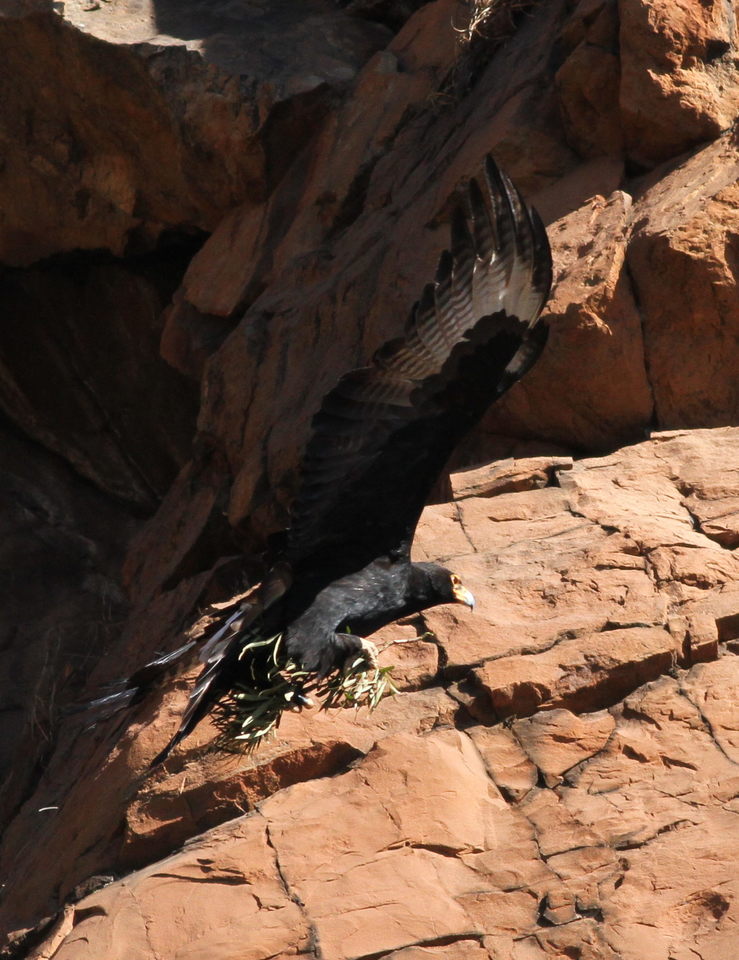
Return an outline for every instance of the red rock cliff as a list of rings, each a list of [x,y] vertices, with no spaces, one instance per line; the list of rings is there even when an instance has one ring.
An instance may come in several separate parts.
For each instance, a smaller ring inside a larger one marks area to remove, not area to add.
[[[171,3],[164,0],[7,0],[0,11],[2,165],[0,379],[3,518],[0,629],[6,670],[0,693],[2,955],[50,960],[257,960],[294,955],[332,960],[537,960],[555,956],[591,960],[735,960],[739,917],[739,561],[739,342],[738,37],[733,5],[709,0],[568,0],[464,6],[454,2]],[[384,632],[400,691],[372,713],[293,714],[257,756],[232,759],[205,750],[214,732],[204,723],[163,768],[144,780],[146,765],[173,732],[187,692],[183,682],[91,731],[63,709],[135,669],[156,651],[170,649],[210,603],[228,600],[255,571],[250,557],[284,521],[311,415],[337,376],[398,331],[448,238],[449,197],[490,150],[543,214],[556,260],[549,346],[541,361],[464,445],[418,532],[417,556],[447,560],[479,596],[474,617],[442,607]]]

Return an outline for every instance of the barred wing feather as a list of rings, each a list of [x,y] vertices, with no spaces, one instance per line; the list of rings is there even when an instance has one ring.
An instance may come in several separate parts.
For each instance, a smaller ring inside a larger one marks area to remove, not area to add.
[[[313,422],[313,432],[304,457],[302,481],[294,504],[286,558],[295,566],[334,559],[337,569],[359,568],[382,554],[407,556],[419,514],[437,477],[457,442],[494,400],[526,372],[542,350],[546,331],[536,323],[551,286],[551,260],[546,233],[535,211],[530,209],[507,177],[487,158],[482,186],[473,178],[468,184],[464,207],[456,210],[452,220],[450,250],[442,253],[434,283],[427,285],[411,313],[404,336],[380,347],[369,366],[346,373],[327,396]]]

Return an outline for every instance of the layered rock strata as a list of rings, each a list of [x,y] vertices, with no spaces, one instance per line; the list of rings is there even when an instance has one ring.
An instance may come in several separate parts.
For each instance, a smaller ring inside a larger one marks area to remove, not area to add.
[[[737,357],[737,22],[732,5],[691,0],[591,0],[461,6],[450,1],[310,4],[11,0],[0,10],[2,170],[0,376],[3,524],[0,641],[8,669],[0,691],[3,766],[0,921],[9,957],[378,957],[629,958],[686,959],[734,960],[736,918],[736,687],[739,676]],[[545,217],[556,261],[547,354],[461,447],[419,529],[417,556],[445,559],[480,598],[475,618],[441,608],[383,635],[402,692],[371,715],[289,715],[276,740],[248,760],[210,754],[207,724],[149,781],[141,775],[176,725],[187,692],[184,679],[92,732],[65,709],[177,644],[194,621],[204,630],[222,604],[256,577],[265,537],[284,525],[312,415],[335,378],[398,332],[448,239],[451,196],[491,150]]]

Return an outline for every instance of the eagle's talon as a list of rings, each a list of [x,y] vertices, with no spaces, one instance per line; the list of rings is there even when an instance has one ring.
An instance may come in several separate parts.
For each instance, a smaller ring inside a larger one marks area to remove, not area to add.
[[[360,638],[360,655],[367,665],[365,669],[369,670],[378,668],[378,647],[371,641],[364,638]]]

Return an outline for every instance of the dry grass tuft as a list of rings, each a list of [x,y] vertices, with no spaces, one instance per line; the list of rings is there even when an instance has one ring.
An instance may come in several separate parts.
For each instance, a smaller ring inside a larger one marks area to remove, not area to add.
[[[255,749],[262,741],[275,733],[285,710],[299,710],[313,702],[314,696],[324,710],[340,707],[367,707],[372,711],[385,695],[397,692],[390,677],[392,666],[379,668],[370,665],[364,656],[359,656],[351,663],[323,678],[301,669],[291,660],[284,661],[281,650],[283,634],[264,639],[254,635],[245,643],[241,656],[260,665],[251,680],[243,678],[219,703],[212,717],[220,733],[214,745],[216,749],[231,752],[247,753]]]
[[[510,36],[515,28],[515,16],[532,6],[532,0],[470,0],[466,5],[469,15],[466,25],[455,28],[463,44],[468,45],[477,37],[487,41],[499,42]]]

